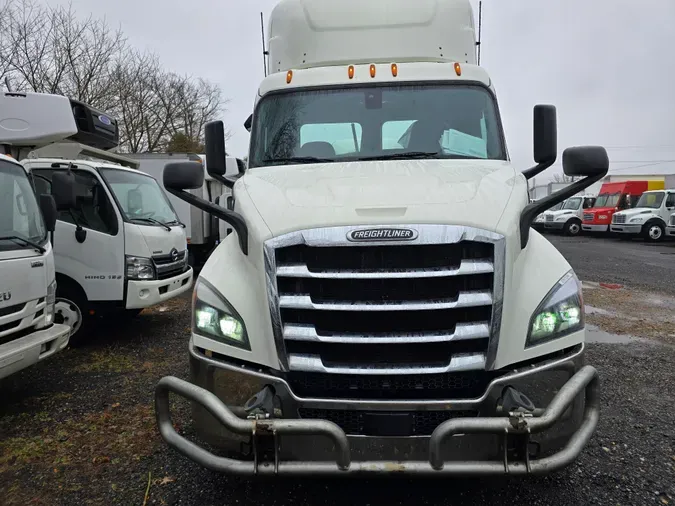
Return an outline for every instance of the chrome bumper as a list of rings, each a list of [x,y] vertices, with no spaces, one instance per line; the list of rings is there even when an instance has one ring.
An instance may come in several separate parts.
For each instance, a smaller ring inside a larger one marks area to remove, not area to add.
[[[563,222],[557,222],[553,221],[555,222],[546,222],[545,227],[545,229],[547,229],[562,230],[565,226],[567,223],[567,221]]]
[[[206,388],[172,377],[164,377],[156,387],[155,398],[156,417],[161,435],[170,446],[202,466],[215,471],[243,475],[261,474],[316,475],[382,474],[401,473],[420,475],[465,475],[544,474],[564,468],[577,457],[592,436],[598,422],[599,410],[597,371],[591,365],[579,368],[584,348],[579,347],[572,355],[508,373],[494,380],[480,399],[432,401],[374,401],[331,399],[301,399],[295,396],[282,378],[209,359],[191,348],[192,380]],[[391,411],[444,409],[449,411],[463,409],[467,404],[479,408],[477,417],[449,419],[437,426],[430,437],[406,437],[400,438],[349,436],[336,424],[327,420],[298,418],[297,406],[348,406],[352,409]],[[250,454],[241,459],[217,456],[180,435],[174,430],[169,405],[169,392],[192,401],[197,434],[210,442],[224,440],[251,448]],[[506,385],[518,385],[524,381],[531,383],[533,400],[536,406],[548,406],[534,411],[533,416],[512,413],[507,415],[495,411],[498,397]],[[257,393],[260,385],[272,385],[281,402],[281,418],[247,419],[242,407],[245,396]],[[531,444],[540,444],[539,437],[552,444],[544,457],[532,460],[529,449]],[[549,397],[549,402],[541,405],[536,396]],[[511,458],[514,448],[520,457],[516,461]],[[547,381],[554,376],[559,389]]]
[[[642,225],[615,225],[613,223],[610,227],[611,232],[637,235],[642,232]]]
[[[668,226],[666,229],[666,234],[669,236],[675,236],[675,226]]]
[[[582,224],[582,230],[586,231],[595,232],[607,232],[609,228],[609,225],[602,225],[586,224]]]

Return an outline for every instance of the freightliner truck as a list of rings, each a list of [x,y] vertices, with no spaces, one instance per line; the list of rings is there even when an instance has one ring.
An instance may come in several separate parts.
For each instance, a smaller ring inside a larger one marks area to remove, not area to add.
[[[555,107],[546,105],[534,107],[534,167],[522,172],[510,164],[493,83],[486,70],[476,64],[474,19],[469,0],[395,0],[332,2],[320,0],[281,0],[272,12],[268,32],[270,73],[258,87],[252,116],[248,164],[242,176],[227,177],[222,122],[206,125],[207,170],[234,191],[225,209],[188,193],[203,184],[203,167],[194,161],[167,165],[163,175],[166,190],[229,224],[233,230],[207,260],[194,288],[190,344],[191,381],[170,376],[160,379],[154,395],[159,432],[170,446],[208,469],[233,474],[326,475],[379,474],[443,475],[542,474],[561,469],[575,460],[593,434],[599,418],[597,369],[584,364],[585,321],[580,282],[563,256],[530,226],[537,215],[586,188],[607,174],[609,161],[604,147],[569,147],[562,155],[564,172],[580,180],[534,203],[529,203],[527,180],[554,164],[557,152]],[[191,400],[197,443],[177,431],[171,418],[170,393]],[[213,454],[210,445],[230,452]]]

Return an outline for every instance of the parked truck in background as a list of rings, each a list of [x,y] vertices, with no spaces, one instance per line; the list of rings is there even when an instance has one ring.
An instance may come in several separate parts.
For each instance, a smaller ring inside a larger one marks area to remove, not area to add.
[[[602,233],[610,231],[610,226],[614,213],[635,207],[643,192],[651,190],[664,189],[664,181],[623,181],[621,182],[614,182],[604,183],[601,188],[593,207],[584,211],[582,222],[582,230],[586,232],[598,232]]]
[[[533,229],[540,231],[544,230],[545,226],[545,216],[547,212],[552,212],[561,209],[564,204],[564,202],[557,203],[549,209],[545,210],[536,217],[532,225]],[[535,200],[531,202],[536,202]]]
[[[76,132],[62,142],[42,143],[41,147],[31,150],[24,149],[17,157],[30,174],[38,194],[54,195],[57,202],[64,201],[59,210],[54,248],[57,288],[54,321],[71,326],[71,342],[80,340],[87,335],[87,328],[97,316],[133,317],[145,308],[179,295],[190,289],[192,282],[192,269],[188,266],[185,233],[168,199],[155,179],[135,169],[137,162],[108,151],[119,144],[117,124],[113,118],[78,101],[69,100],[70,124]],[[45,95],[34,93],[15,94],[16,99],[5,103],[0,115],[7,122],[19,117],[27,124],[49,124],[53,117],[45,111]],[[67,190],[73,199],[62,199],[61,193]],[[29,139],[24,139],[24,146],[34,142]],[[67,181],[67,189],[61,187],[61,181]]]
[[[596,197],[587,195],[577,195],[566,200],[560,209],[556,210],[552,210],[544,213],[544,226],[545,230],[553,230],[561,232],[569,236],[578,236],[581,232],[582,221],[585,210],[593,207]]]
[[[597,371],[583,364],[585,331],[581,284],[562,254],[530,226],[537,215],[583,190],[606,174],[610,162],[602,147],[571,147],[562,154],[565,173],[580,180],[534,203],[529,203],[527,180],[554,164],[557,154],[555,107],[534,107],[534,167],[521,173],[510,164],[491,78],[476,62],[474,19],[469,0],[375,0],[349,4],[311,0],[283,0],[274,8],[269,24],[269,74],[257,88],[247,169],[236,178],[227,178],[222,121],[206,125],[207,169],[234,191],[226,210],[186,191],[203,185],[203,167],[194,162],[168,164],[163,183],[169,192],[228,223],[232,229],[204,265],[193,292],[193,318],[189,344],[191,383],[171,376],[160,379],[154,396],[159,431],[169,445],[210,470],[237,474],[332,475],[360,474],[474,475],[546,473],[563,468],[577,457],[594,432],[599,417]],[[232,451],[225,458],[178,434],[171,419],[170,392],[193,401],[193,423],[198,439]]]
[[[669,219],[668,225],[666,228],[666,233],[668,236],[675,237],[675,213],[672,213]]]
[[[194,267],[201,267],[219,242],[221,236],[219,230],[220,222],[209,214],[194,207],[174,195],[166,193],[180,220],[185,226],[188,248],[188,263]],[[126,155],[138,162],[140,170],[151,175],[162,182],[163,169],[167,163],[182,161],[194,161],[204,164],[205,177],[204,184],[199,188],[190,191],[193,195],[218,205],[223,204],[232,191],[207,173],[205,163],[205,156],[201,154],[155,153],[139,153]],[[232,157],[228,157],[227,177],[236,177],[243,168],[240,161]]]
[[[36,196],[34,188],[24,167],[15,160],[21,150],[68,137],[76,132],[69,101],[63,97],[45,94],[41,101],[42,108],[49,121],[30,121],[21,105],[22,94],[0,93],[0,186],[0,380],[51,356],[67,347],[70,335],[70,326],[55,323],[55,299],[57,290],[52,242],[57,213],[53,197],[45,195]],[[4,113],[9,110],[14,111],[10,116]]]
[[[629,210],[619,211],[614,214],[610,228],[611,231],[629,239],[640,236],[645,240],[651,242],[659,242],[664,240],[671,214],[675,211],[675,189],[666,190],[647,191],[642,194],[635,207]]]

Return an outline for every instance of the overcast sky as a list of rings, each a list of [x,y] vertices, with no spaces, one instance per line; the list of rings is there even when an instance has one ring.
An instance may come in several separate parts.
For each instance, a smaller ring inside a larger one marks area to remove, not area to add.
[[[552,103],[558,107],[559,149],[579,144],[600,144],[608,147],[614,170],[630,173],[633,167],[646,165],[649,160],[675,160],[675,58],[671,55],[675,44],[675,0],[484,0],[482,64],[491,75],[496,87],[512,160],[519,167],[525,168],[532,164],[532,107],[538,103]],[[118,0],[109,3],[96,0],[49,0],[51,4],[71,3],[80,15],[105,16],[111,25],[120,25],[132,45],[159,53],[165,67],[180,73],[189,73],[218,83],[229,100],[228,110],[223,119],[233,135],[226,149],[239,157],[246,155],[248,139],[243,123],[251,112],[256,89],[263,76],[259,12],[264,12],[266,22],[277,0]],[[675,166],[675,162],[638,168],[635,172],[666,169]],[[477,20],[478,0],[473,0]]]

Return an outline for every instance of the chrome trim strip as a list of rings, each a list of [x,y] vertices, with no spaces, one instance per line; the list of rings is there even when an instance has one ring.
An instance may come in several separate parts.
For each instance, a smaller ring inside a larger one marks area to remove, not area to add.
[[[407,278],[432,278],[479,274],[492,273],[494,269],[492,262],[483,260],[470,260],[464,259],[458,269],[430,269],[387,271],[350,271],[346,270],[334,271],[320,271],[314,272],[310,271],[306,265],[302,264],[282,265],[277,268],[277,276],[300,278],[323,279],[354,279]]]
[[[497,392],[500,396],[502,388],[515,381],[547,371],[558,370],[570,372],[570,378],[574,373],[575,361],[582,359],[585,349],[585,343],[579,344],[577,348],[568,355],[558,359],[553,359],[520,370],[516,369],[494,380],[490,383],[481,397],[473,399],[402,400],[375,400],[318,398],[310,397],[306,398],[300,397],[293,393],[287,381],[280,377],[263,372],[262,366],[257,370],[249,367],[245,369],[241,367],[204,356],[195,349],[192,338],[189,340],[189,352],[192,357],[206,363],[208,367],[249,375],[278,386],[277,393],[286,396],[291,401],[306,408],[323,409],[354,409],[390,411],[408,411],[412,410],[429,411],[443,410],[458,411],[477,408],[489,398],[492,393]]]
[[[290,324],[285,326],[283,334],[285,340],[309,342],[356,344],[387,344],[410,343],[431,343],[490,338],[490,329],[488,323],[461,323],[456,326],[454,333],[449,334],[429,333],[421,333],[369,335],[351,335],[345,334],[337,335],[319,335],[313,325]]]
[[[400,375],[423,374],[440,374],[452,372],[461,372],[485,369],[485,355],[481,353],[452,355],[449,365],[439,367],[405,366],[386,366],[382,367],[370,366],[361,367],[345,366],[328,367],[324,365],[319,355],[299,354],[289,354],[289,367],[291,371],[354,375]]]
[[[281,308],[344,311],[372,311],[427,310],[448,309],[483,306],[492,304],[492,296],[490,292],[482,291],[460,293],[457,300],[449,301],[405,301],[382,304],[369,303],[365,301],[361,303],[314,303],[309,295],[280,295],[279,304]]]

